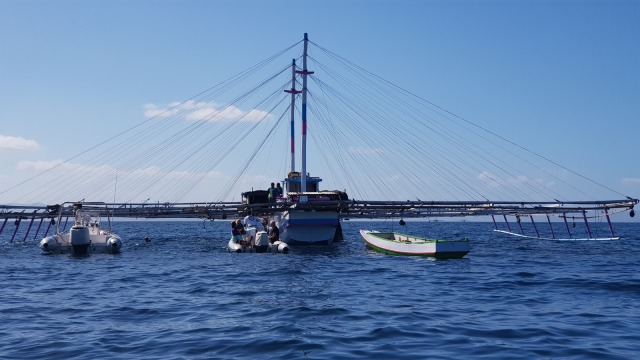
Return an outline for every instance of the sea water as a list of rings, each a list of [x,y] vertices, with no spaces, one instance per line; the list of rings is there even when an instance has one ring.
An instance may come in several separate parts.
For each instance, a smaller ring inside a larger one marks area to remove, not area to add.
[[[230,228],[227,221],[123,221],[114,223],[114,229],[125,241],[121,254],[100,254],[84,256],[42,254],[33,230],[24,242],[26,227],[23,223],[13,242],[9,242],[15,227],[10,221],[0,238],[0,359],[459,359],[463,358],[510,359],[634,359],[640,356],[640,276],[638,269],[640,250],[640,226],[639,222],[613,224],[622,241],[563,242],[516,238],[493,232],[493,223],[467,222],[431,222],[407,220],[407,227],[400,227],[396,221],[343,221],[344,241],[331,247],[295,247],[290,254],[237,254],[226,251]],[[395,230],[415,235],[452,239],[468,237],[471,241],[471,252],[463,258],[448,260],[383,255],[367,249],[357,230]]]

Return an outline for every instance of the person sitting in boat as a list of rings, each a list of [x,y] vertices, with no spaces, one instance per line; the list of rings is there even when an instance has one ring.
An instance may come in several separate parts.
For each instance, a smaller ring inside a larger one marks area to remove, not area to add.
[[[280,233],[278,228],[276,225],[275,221],[273,221],[270,223],[270,227],[268,233],[268,237],[271,244],[279,240]]]
[[[232,239],[234,243],[237,243],[243,246],[246,246],[246,242],[244,239],[242,232],[244,232],[243,226],[240,220],[235,221],[235,220],[231,222],[232,228]]]
[[[281,198],[283,195],[283,191],[282,187],[280,183],[277,183],[276,188],[277,194],[276,199]]]

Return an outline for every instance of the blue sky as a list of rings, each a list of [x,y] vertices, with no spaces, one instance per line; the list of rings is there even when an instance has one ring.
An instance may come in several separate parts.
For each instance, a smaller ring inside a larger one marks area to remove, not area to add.
[[[94,139],[109,136],[145,120],[145,106],[184,100],[300,40],[306,31],[312,40],[362,67],[438,105],[621,192],[636,197],[640,196],[640,163],[637,150],[640,106],[640,1],[226,1],[1,1],[0,6],[0,188],[6,188],[33,174],[19,165],[21,161],[48,162],[64,160],[95,143]]]

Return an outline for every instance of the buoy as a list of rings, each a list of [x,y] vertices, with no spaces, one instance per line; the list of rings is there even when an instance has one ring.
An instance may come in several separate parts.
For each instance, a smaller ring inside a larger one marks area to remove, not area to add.
[[[629,217],[634,217],[635,215],[635,211],[632,209],[629,214],[631,216]]]
[[[404,220],[402,218],[399,222],[400,227],[401,226],[405,226],[406,224]]]
[[[144,240],[146,242],[150,242],[150,239],[147,237],[145,237]]]

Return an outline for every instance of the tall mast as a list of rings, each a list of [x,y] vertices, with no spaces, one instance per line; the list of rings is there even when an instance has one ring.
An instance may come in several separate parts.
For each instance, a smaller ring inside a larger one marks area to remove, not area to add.
[[[291,160],[290,171],[293,172],[295,171],[295,134],[294,129],[295,107],[295,96],[302,92],[297,90],[296,89],[296,62],[294,58],[292,61],[292,74],[291,89],[283,91],[291,94],[290,117],[290,140],[291,156]]]
[[[307,59],[308,37],[307,33],[304,33],[303,71],[297,71],[303,76],[302,87],[302,144],[302,158],[301,181],[301,191],[305,193],[307,189],[306,152],[306,144],[307,122],[307,75],[314,73],[307,70]],[[300,200],[302,202],[306,202],[306,196],[302,196]]]

